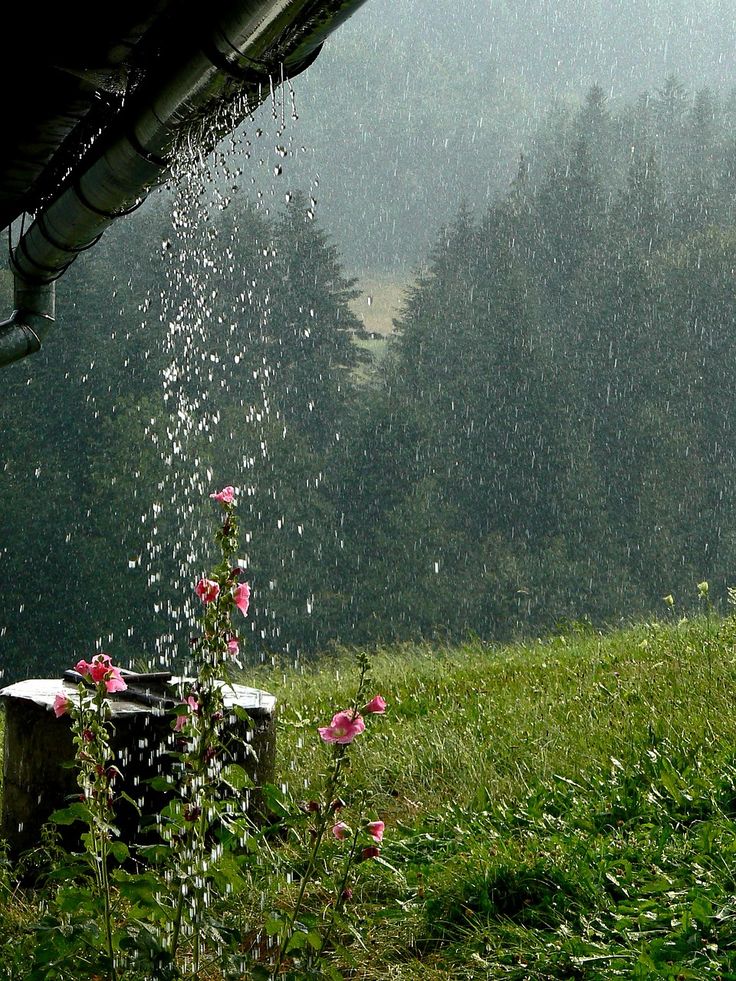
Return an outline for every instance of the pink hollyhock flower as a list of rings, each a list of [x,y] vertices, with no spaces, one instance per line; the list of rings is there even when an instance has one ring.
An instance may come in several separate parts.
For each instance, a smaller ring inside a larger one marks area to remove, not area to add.
[[[93,658],[92,662],[87,665],[89,677],[97,684],[104,683],[106,689],[108,693],[112,693],[126,690],[128,686],[122,677],[120,669],[112,665],[112,660],[110,656],[106,654],[99,654]]]
[[[362,714],[383,714],[386,709],[386,703],[381,695],[376,695],[373,699],[364,706],[362,710]]]
[[[195,587],[195,592],[202,600],[206,605],[216,600],[219,594],[220,590],[219,584],[211,579],[201,578]]]
[[[362,849],[361,856],[361,860],[366,860],[379,857],[380,855],[380,849],[376,846],[369,846]]]
[[[104,683],[108,693],[112,693],[126,690],[128,686],[122,677],[120,669],[112,665],[111,658],[108,654],[99,654],[94,657],[91,662],[80,660],[75,666],[75,670],[84,677],[92,680],[95,684]]]
[[[233,597],[236,607],[245,615],[247,615],[249,604],[251,591],[248,582],[237,585],[233,593]]]
[[[106,654],[98,654],[89,664],[89,673],[92,679],[96,684],[106,680],[107,675],[111,669],[111,657]]]
[[[366,824],[366,832],[377,842],[381,842],[383,838],[385,826],[384,821],[376,821]]]
[[[228,651],[231,655],[236,656],[239,652],[239,642],[237,638],[233,637],[228,639],[227,644]]]
[[[71,707],[71,702],[64,692],[59,692],[55,697],[53,708],[56,718],[58,718],[68,713]]]
[[[230,504],[233,502],[235,494],[235,490],[233,486],[228,485],[219,492],[210,494],[210,498],[218,501],[224,504]]]
[[[350,744],[356,735],[364,731],[365,724],[361,716],[350,711],[341,711],[334,716],[329,726],[317,728],[322,740],[329,743]]]
[[[109,674],[104,680],[105,686],[108,693],[120,692],[126,690],[128,687],[122,676],[120,669],[111,665],[109,672]]]
[[[337,840],[343,840],[351,836],[352,831],[348,825],[344,822],[339,822],[333,826],[332,833]]]

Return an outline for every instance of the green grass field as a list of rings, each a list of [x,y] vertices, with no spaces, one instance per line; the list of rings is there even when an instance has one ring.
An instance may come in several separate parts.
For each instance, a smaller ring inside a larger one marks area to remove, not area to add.
[[[410,647],[373,653],[371,690],[384,695],[389,707],[352,746],[349,802],[363,794],[371,811],[387,823],[381,859],[359,864],[348,913],[352,926],[343,936],[335,963],[342,977],[369,979],[483,979],[736,978],[736,620],[705,618],[677,624],[652,623],[603,636],[591,631],[501,648],[475,643],[456,648]],[[248,679],[276,693],[280,701],[278,780],[295,799],[309,799],[313,777],[325,768],[325,749],[314,730],[349,702],[355,674],[350,653],[344,651],[303,670],[261,670]],[[289,910],[299,882],[299,852],[290,841],[274,845],[268,880],[256,881],[228,901],[228,915],[252,930],[263,908]],[[21,936],[38,915],[33,895],[16,890],[9,870],[0,897],[0,978],[22,978]],[[306,897],[315,918],[325,914],[325,888],[319,879]],[[225,977],[213,967],[207,978]]]

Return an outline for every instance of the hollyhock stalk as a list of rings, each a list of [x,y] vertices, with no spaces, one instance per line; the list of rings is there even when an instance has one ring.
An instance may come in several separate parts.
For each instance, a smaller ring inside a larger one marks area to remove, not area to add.
[[[221,779],[224,751],[222,736],[225,719],[223,684],[232,680],[232,665],[239,651],[240,641],[233,628],[232,617],[237,609],[238,615],[247,613],[251,587],[239,581],[241,572],[236,563],[238,540],[238,521],[235,511],[235,490],[230,486],[209,496],[221,506],[222,522],[214,537],[221,552],[221,561],[193,587],[202,604],[200,637],[194,639],[193,651],[196,664],[196,679],[182,693],[173,726],[184,746],[179,756],[180,792],[183,821],[172,830],[171,840],[176,856],[179,890],[171,937],[171,955],[175,958],[183,931],[193,938],[193,972],[197,977],[200,967],[200,922],[216,856],[210,833],[224,795]]]
[[[296,924],[303,906],[306,889],[314,874],[321,846],[328,829],[334,821],[332,802],[339,798],[338,791],[342,782],[341,778],[349,747],[355,735],[364,730],[365,725],[356,726],[355,722],[360,718],[358,709],[364,702],[369,670],[368,656],[362,652],[358,655],[360,671],[356,694],[351,709],[336,713],[330,726],[318,728],[318,732],[323,741],[334,745],[333,767],[326,783],[320,807],[317,811],[317,821],[313,831],[313,840],[306,868],[301,878],[299,890],[294,907],[282,936],[273,973],[278,976],[295,931]],[[350,852],[343,872],[340,896],[343,892],[354,860],[360,827],[354,833]],[[332,930],[334,915],[320,949],[324,950],[327,938]]]
[[[105,938],[111,981],[117,980],[113,942],[111,889],[108,867],[111,839],[118,833],[114,825],[114,816],[112,782],[119,776],[110,747],[108,726],[111,715],[107,694],[127,688],[118,668],[114,667],[109,655],[99,653],[89,662],[79,661],[75,670],[95,685],[93,689],[81,682],[77,688],[77,701],[61,692],[55,697],[54,710],[57,718],[69,713],[72,723],[73,741],[76,749],[77,779],[88,832],[84,838],[88,859],[92,868],[98,893],[103,902]]]

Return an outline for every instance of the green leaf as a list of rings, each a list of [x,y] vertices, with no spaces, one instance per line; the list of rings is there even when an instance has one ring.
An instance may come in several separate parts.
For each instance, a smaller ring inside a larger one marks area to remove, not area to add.
[[[162,883],[153,873],[147,872],[131,875],[120,870],[116,870],[113,874],[119,892],[122,897],[142,908],[161,909],[162,905],[161,901]]]
[[[702,896],[695,899],[692,904],[690,911],[693,918],[702,926],[709,926],[713,918],[713,908],[711,903],[706,896]]]
[[[302,931],[297,931],[292,934],[285,948],[285,952],[297,951],[303,949],[308,946],[308,935]]]
[[[175,790],[177,785],[164,776],[156,776],[148,779],[146,782],[153,790],[162,792]]]
[[[49,820],[53,823],[65,826],[70,825],[77,821],[88,823],[92,820],[91,810],[82,802],[75,802],[65,808],[54,811],[50,816]]]
[[[229,708],[228,711],[233,713],[240,721],[246,722],[252,725],[253,720],[248,711],[239,705],[234,705]]]
[[[246,772],[242,766],[233,763],[224,767],[222,771],[222,780],[235,790],[239,791],[254,786],[253,781]]]
[[[110,852],[117,862],[122,863],[128,859],[130,854],[127,845],[123,842],[118,840],[111,843],[109,847]]]
[[[283,926],[283,922],[279,917],[271,916],[265,922],[264,929],[269,936],[276,936],[280,933]]]
[[[280,817],[288,817],[290,813],[288,805],[288,800],[282,791],[276,786],[272,784],[265,784],[262,788],[262,796],[267,809]]]
[[[135,810],[139,817],[142,813],[141,809],[138,803],[125,792],[123,791],[119,794],[119,798],[128,802]]]
[[[96,899],[91,890],[75,886],[67,886],[59,889],[55,900],[57,908],[63,913],[75,913],[79,915],[95,915],[97,911]]]

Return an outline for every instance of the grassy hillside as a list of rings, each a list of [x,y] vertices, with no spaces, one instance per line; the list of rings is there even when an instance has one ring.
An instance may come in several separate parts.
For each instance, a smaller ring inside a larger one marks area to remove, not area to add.
[[[337,962],[342,977],[382,979],[714,978],[736,978],[736,652],[736,619],[703,618],[696,621],[646,624],[606,636],[583,631],[523,645],[492,649],[478,642],[451,649],[428,647],[379,651],[372,656],[372,690],[384,695],[389,708],[352,747],[348,806],[361,796],[386,825],[380,860],[360,863],[347,911],[355,933],[345,932]],[[355,675],[350,654],[343,651],[313,669],[261,671],[255,682],[275,692],[281,701],[278,778],[295,800],[309,800],[314,777],[325,768],[325,749],[314,731],[350,702]],[[275,846],[271,875],[230,900],[227,914],[244,924],[256,922],[263,907],[289,909],[298,889],[299,852],[290,839]],[[8,900],[0,910],[0,934],[34,918],[27,896],[23,905]],[[326,894],[318,879],[307,895],[314,917],[324,914]]]
[[[351,307],[356,316],[362,321],[367,331],[387,337],[393,332],[393,321],[399,314],[406,295],[407,282],[388,275],[381,276],[377,275],[368,276],[358,273],[358,286],[362,292],[360,297],[351,303]]]

